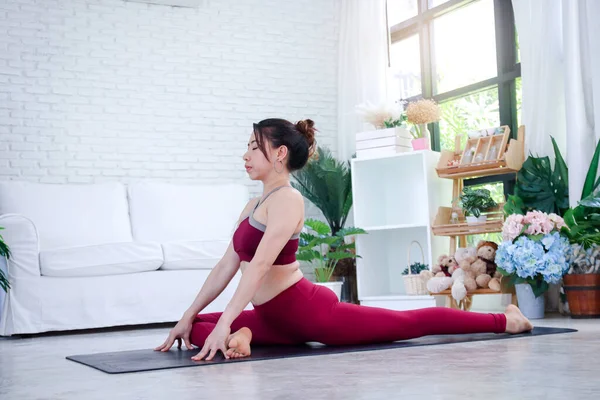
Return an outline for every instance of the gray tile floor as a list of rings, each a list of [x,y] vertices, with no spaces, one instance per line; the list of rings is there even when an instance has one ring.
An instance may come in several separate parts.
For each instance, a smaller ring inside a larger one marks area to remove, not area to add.
[[[169,327],[142,327],[138,329],[40,336],[16,339],[0,339],[0,399],[168,399],[172,400],[225,398],[230,399],[455,399],[536,399],[549,398],[600,399],[600,320],[575,320],[558,316],[550,316],[545,319],[534,321],[536,325],[576,328],[577,333],[495,341],[433,346],[326,356],[299,358],[186,368],[118,375],[110,375],[65,359],[66,355],[151,348],[161,343],[168,333]]]

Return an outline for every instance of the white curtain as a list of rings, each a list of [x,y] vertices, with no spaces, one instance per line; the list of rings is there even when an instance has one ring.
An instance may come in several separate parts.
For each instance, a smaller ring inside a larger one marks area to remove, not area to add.
[[[520,47],[522,71],[522,123],[526,128],[526,152],[534,155],[554,157],[550,137],[554,136],[569,167],[569,196],[571,205],[577,205],[585,177],[596,143],[600,136],[600,25],[597,21],[600,16],[600,2],[595,0],[552,0],[512,0]]]
[[[387,41],[386,6],[386,0],[342,0],[339,45],[338,72],[338,157],[343,160],[350,159],[355,150],[355,136],[358,131],[369,129],[355,111],[357,105],[368,102],[378,105],[386,100]]]

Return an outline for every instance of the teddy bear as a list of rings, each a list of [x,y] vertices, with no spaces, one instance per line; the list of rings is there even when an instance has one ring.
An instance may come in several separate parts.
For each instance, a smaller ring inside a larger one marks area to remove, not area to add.
[[[502,275],[497,270],[497,266],[495,262],[495,256],[498,246],[496,243],[482,240],[477,244],[477,260],[472,263],[470,267],[474,274],[476,282],[478,287],[491,289],[495,291],[500,291],[501,287],[500,282]]]
[[[458,264],[453,256],[444,255],[439,256],[437,264],[433,266],[432,271],[436,277],[450,277],[455,270],[459,268]]]
[[[430,292],[435,293],[445,290],[452,286],[454,279],[453,277],[454,273],[460,269],[458,264],[453,256],[444,255],[438,256],[438,262],[433,266],[431,271],[425,270],[420,272],[421,277],[425,282],[427,287]]]
[[[428,289],[432,292],[440,287],[445,286],[442,290],[451,288],[452,297],[457,301],[461,301],[466,297],[468,293],[479,288],[489,288],[496,291],[500,291],[500,280],[501,274],[495,270],[495,265],[494,260],[497,247],[496,243],[485,241],[480,241],[476,247],[458,248],[454,255],[455,259],[459,265],[459,269],[454,272],[451,280],[427,282]]]
[[[444,254],[438,257],[437,264],[433,265],[431,270],[425,270],[420,272],[421,277],[426,281],[434,277],[444,278],[446,277],[450,277],[455,270],[459,268],[459,266],[454,257],[450,256]]]
[[[459,266],[466,261],[470,263],[473,263],[477,258],[477,249],[474,247],[470,247],[460,248],[459,246],[455,252],[454,256],[455,260]]]
[[[477,289],[476,276],[475,272],[471,267],[473,263],[477,260],[477,249],[474,247],[467,247],[463,248],[458,248],[455,253],[455,258],[462,272],[455,283],[452,292],[461,293],[461,295],[453,295],[458,301],[462,300],[466,295],[466,291],[472,291]],[[464,290],[460,285],[464,286]]]

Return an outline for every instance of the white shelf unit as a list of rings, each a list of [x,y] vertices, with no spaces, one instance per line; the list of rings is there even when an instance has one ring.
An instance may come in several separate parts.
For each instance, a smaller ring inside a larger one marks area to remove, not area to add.
[[[435,297],[407,295],[403,283],[402,272],[408,265],[408,253],[411,242],[415,240],[420,243],[424,251],[425,263],[431,267],[439,255],[447,253],[449,246],[449,238],[432,235],[431,227],[439,206],[447,204],[452,195],[452,180],[438,178],[435,170],[441,153],[428,150],[422,150],[369,159],[353,159],[351,163],[352,173],[353,207],[354,225],[366,230],[369,234],[357,236],[356,251],[361,257],[357,259],[357,281],[359,302],[364,305],[400,310],[405,310],[435,306],[436,302]],[[419,246],[412,244],[410,262],[422,261]]]

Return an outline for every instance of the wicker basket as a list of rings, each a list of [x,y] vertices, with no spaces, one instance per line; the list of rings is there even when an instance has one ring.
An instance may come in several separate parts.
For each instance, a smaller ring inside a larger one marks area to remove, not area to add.
[[[424,295],[428,294],[428,291],[425,282],[422,277],[418,274],[412,274],[410,266],[410,260],[411,248],[412,244],[416,244],[419,246],[422,258],[422,263],[425,264],[424,253],[422,247],[418,241],[412,241],[409,246],[408,253],[408,274],[403,276],[405,289],[408,295]]]

